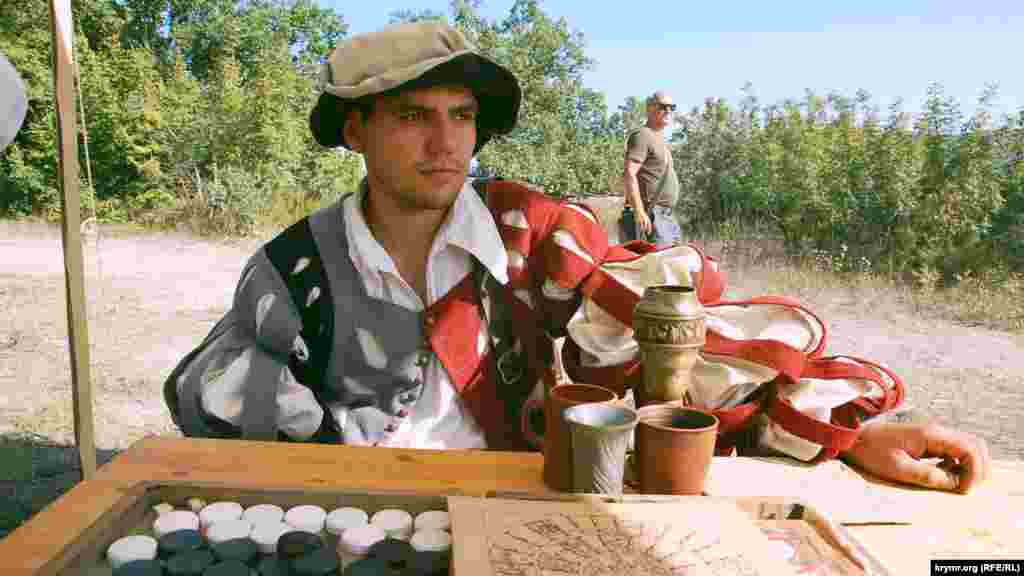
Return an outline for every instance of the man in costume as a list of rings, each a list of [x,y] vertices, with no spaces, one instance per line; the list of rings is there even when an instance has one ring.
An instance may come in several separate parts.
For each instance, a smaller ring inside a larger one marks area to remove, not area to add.
[[[607,386],[621,394],[642,380],[629,313],[649,284],[686,284],[694,287],[709,313],[708,343],[697,366],[699,384],[691,391],[694,403],[722,417],[721,452],[738,443],[735,436],[754,437],[751,449],[780,452],[807,461],[842,456],[885,477],[945,489],[967,490],[988,475],[988,452],[983,440],[941,427],[866,421],[900,405],[902,383],[882,367],[852,358],[823,358],[825,328],[809,310],[785,299],[767,298],[737,304],[721,301],[722,277],[715,261],[689,246],[660,247],[643,242],[611,247],[595,215],[583,205],[557,201],[521,183],[501,180],[470,184],[466,178],[471,158],[491,139],[514,128],[522,99],[518,82],[509,71],[476,51],[459,31],[437,22],[399,25],[341,42],[326,61],[321,76],[322,93],[309,119],[313,135],[325,147],[343,147],[363,155],[368,173],[356,192],[292,225],[251,257],[242,273],[231,310],[166,380],[165,397],[175,421],[186,435],[441,449],[530,449],[531,412],[553,381],[553,339],[567,336],[564,360],[569,377]],[[945,458],[959,466],[956,472],[917,460],[925,456]]]

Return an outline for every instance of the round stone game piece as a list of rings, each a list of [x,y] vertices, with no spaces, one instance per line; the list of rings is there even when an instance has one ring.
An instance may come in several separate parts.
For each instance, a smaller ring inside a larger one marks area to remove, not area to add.
[[[432,510],[419,513],[414,520],[414,531],[428,529],[450,530],[450,516],[447,511],[439,510]]]
[[[373,524],[351,528],[347,530],[342,534],[336,550],[341,557],[343,567],[347,567],[354,562],[365,557],[373,545],[385,539],[387,535],[383,529]]]
[[[408,540],[412,533],[413,519],[412,515],[403,510],[397,509],[385,509],[377,512],[371,517],[371,523],[378,526],[384,530],[390,537],[403,540]]]
[[[410,540],[411,547],[418,551],[446,552],[450,550],[452,539],[450,534],[443,530],[433,529],[417,530]]]
[[[300,505],[291,508],[285,513],[284,522],[298,530],[309,532],[317,534],[323,531],[327,513],[324,509],[318,506],[310,505]]]
[[[218,562],[207,567],[202,576],[251,576],[251,568],[245,564],[238,561],[226,561]]]
[[[201,535],[198,530],[190,529],[169,532],[160,537],[158,541],[158,556],[162,558],[167,558],[174,555],[194,551],[203,548],[205,544]]]
[[[277,555],[271,555],[263,558],[258,564],[257,571],[259,576],[289,576],[289,570],[286,563],[280,559]]]
[[[236,502],[215,502],[205,506],[199,511],[200,525],[201,529],[205,532],[208,527],[217,522],[229,520],[237,520],[241,518],[243,513],[243,509],[241,505]]]
[[[198,514],[208,503],[204,500],[197,497],[193,497],[188,499],[186,503],[188,509]]]
[[[422,551],[417,552],[412,563],[411,570],[407,573],[411,576],[445,576],[449,574],[450,566],[450,554],[447,552],[436,552]]]
[[[393,572],[387,563],[377,558],[365,558],[354,562],[346,567],[343,572],[343,576],[390,576]]]
[[[163,502],[153,507],[154,512],[156,512],[158,516],[174,511],[174,506],[167,502]]]
[[[320,548],[316,550],[292,559],[290,566],[293,576],[332,576],[337,574],[340,566],[339,560],[337,554],[333,550],[326,548]]]
[[[153,537],[145,535],[135,535],[121,538],[112,543],[107,550],[107,558],[112,568],[116,570],[122,565],[135,560],[156,560],[158,543]]]
[[[370,547],[366,554],[367,557],[378,558],[387,563],[393,570],[398,571],[404,570],[411,565],[415,551],[409,542],[388,537],[377,542]]]
[[[153,524],[153,531],[154,535],[158,540],[166,534],[181,530],[198,530],[200,526],[199,517],[194,512],[183,510],[173,510],[160,515],[156,518]]]
[[[302,555],[323,547],[323,542],[319,535],[303,531],[292,530],[280,536],[277,545],[276,553],[280,557],[287,559],[291,559]]]
[[[253,564],[259,555],[259,549],[255,543],[247,537],[227,540],[214,545],[211,550],[218,561],[237,560],[249,565]]]
[[[233,520],[225,520],[214,523],[207,528],[206,537],[211,546],[230,540],[237,539],[248,538],[252,530],[252,525],[247,521],[239,519]]]
[[[121,565],[113,571],[113,576],[163,576],[163,571],[161,563],[157,560],[132,560]]]
[[[283,522],[279,522],[255,524],[250,535],[250,539],[255,543],[262,554],[275,554],[279,540],[284,534],[294,530],[293,528]]]
[[[350,528],[367,525],[369,522],[369,516],[367,512],[361,509],[352,507],[342,507],[334,510],[328,514],[325,520],[325,528],[327,532],[338,537],[346,530]]]
[[[208,550],[195,550],[177,554],[167,559],[164,566],[166,576],[201,576],[207,567],[215,563],[215,559],[212,553]]]
[[[275,522],[282,522],[284,515],[284,511],[281,507],[271,504],[258,504],[245,509],[242,518],[247,520],[255,526],[262,523]]]

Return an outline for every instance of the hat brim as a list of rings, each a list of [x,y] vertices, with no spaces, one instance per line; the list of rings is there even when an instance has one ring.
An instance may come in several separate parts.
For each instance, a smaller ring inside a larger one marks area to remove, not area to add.
[[[474,150],[474,155],[494,136],[509,133],[516,126],[521,99],[521,90],[515,76],[508,70],[489,59],[480,55],[469,52],[447,59],[428,69],[420,75],[387,90],[363,96],[396,94],[405,91],[445,85],[462,85],[471,90],[478,101],[480,111],[477,124],[477,140]],[[320,96],[310,115],[310,128],[315,140],[322,146],[332,148],[341,147],[350,148],[344,139],[344,124],[355,103],[355,98],[344,98],[325,91]]]

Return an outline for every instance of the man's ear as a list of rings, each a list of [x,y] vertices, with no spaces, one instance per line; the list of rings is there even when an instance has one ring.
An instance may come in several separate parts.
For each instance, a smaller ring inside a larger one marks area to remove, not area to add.
[[[365,124],[362,114],[358,109],[353,108],[348,111],[342,130],[345,141],[353,152],[363,152],[363,139]]]

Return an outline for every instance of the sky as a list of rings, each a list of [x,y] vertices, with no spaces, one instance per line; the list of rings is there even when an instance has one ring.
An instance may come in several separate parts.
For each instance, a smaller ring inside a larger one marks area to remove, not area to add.
[[[585,76],[585,86],[603,92],[612,111],[629,96],[645,96],[660,88],[669,92],[683,110],[699,105],[708,97],[720,97],[738,104],[744,84],[750,82],[758,99],[765,104],[802,98],[807,90],[823,95],[835,91],[853,98],[858,89],[867,90],[883,114],[894,100],[902,98],[904,111],[918,113],[930,83],[940,83],[966,114],[976,111],[979,96],[989,82],[999,85],[994,111],[997,117],[1024,109],[1024,0],[859,0],[692,2],[681,0],[647,0],[640,2],[609,2],[565,0],[541,0],[541,8],[552,17],[565,17],[571,29],[582,32],[595,65]],[[370,2],[318,0],[321,5],[341,13],[354,35],[386,26],[391,12],[401,9],[429,9],[449,14],[447,0],[377,0]],[[480,11],[489,19],[499,19],[508,14],[513,0],[484,0]]]

